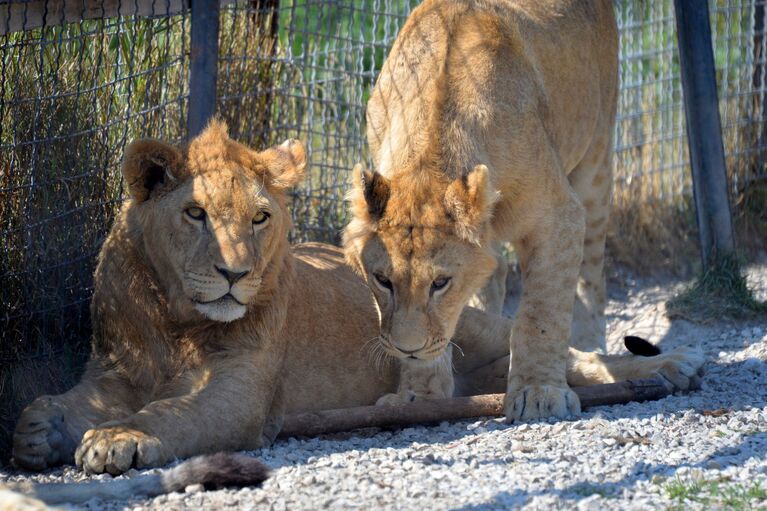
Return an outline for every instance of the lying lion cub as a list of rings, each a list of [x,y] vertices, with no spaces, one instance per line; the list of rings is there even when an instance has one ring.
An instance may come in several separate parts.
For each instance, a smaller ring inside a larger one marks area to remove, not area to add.
[[[254,449],[271,442],[280,429],[283,413],[372,404],[398,387],[391,370],[374,368],[367,348],[378,335],[378,316],[365,282],[344,264],[341,249],[321,244],[298,245],[291,252],[286,238],[290,224],[285,191],[301,179],[305,162],[304,147],[294,140],[258,153],[229,139],[224,125],[215,121],[183,150],[152,139],[134,142],[126,149],[122,170],[130,198],[119,213],[99,256],[92,307],[93,352],[81,382],[66,394],[38,398],[23,412],[15,431],[13,453],[17,465],[34,470],[74,462],[88,472],[119,474],[130,468],[160,466],[173,459],[222,450]],[[500,359],[503,377],[508,359],[509,322],[468,308],[459,322],[454,340],[466,353],[455,361],[465,390],[486,393],[499,383],[493,372]],[[662,373],[683,389],[688,387],[702,361],[695,352],[680,351],[655,357],[608,357],[572,351],[568,374],[573,384],[607,382]]]

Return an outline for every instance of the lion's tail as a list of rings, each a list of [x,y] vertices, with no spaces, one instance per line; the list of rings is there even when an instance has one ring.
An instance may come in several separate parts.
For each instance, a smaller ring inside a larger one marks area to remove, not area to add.
[[[624,344],[630,353],[640,356],[648,357],[660,355],[661,353],[661,349],[641,337],[629,335],[624,337]]]
[[[93,498],[108,500],[120,500],[142,495],[149,497],[176,491],[183,491],[187,486],[200,484],[207,490],[234,487],[257,486],[269,476],[269,470],[265,465],[255,458],[241,454],[229,453],[217,453],[210,455],[203,455],[192,458],[171,469],[165,470],[158,474],[142,475],[126,479],[102,482],[96,481],[77,484],[68,483],[28,484],[11,485],[10,489],[43,501],[48,504],[71,503],[81,503]]]

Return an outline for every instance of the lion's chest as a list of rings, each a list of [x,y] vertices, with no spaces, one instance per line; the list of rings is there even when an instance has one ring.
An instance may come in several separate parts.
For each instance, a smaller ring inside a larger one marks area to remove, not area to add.
[[[130,363],[124,360],[120,365],[126,369],[128,377],[134,385],[137,391],[144,395],[146,400],[154,400],[168,398],[190,393],[203,387],[208,377],[206,369],[206,361],[211,352],[200,342],[188,336],[170,337],[146,347],[141,353],[130,357]]]

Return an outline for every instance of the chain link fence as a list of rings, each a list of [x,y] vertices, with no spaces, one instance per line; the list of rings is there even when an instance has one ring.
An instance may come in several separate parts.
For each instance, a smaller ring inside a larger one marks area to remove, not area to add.
[[[615,3],[620,35],[620,94],[615,134],[613,228],[608,243],[611,253],[619,260],[643,269],[660,265],[694,265],[697,261],[692,187],[673,4],[671,0],[653,1],[622,0]],[[710,0],[710,12],[724,146],[726,155],[731,201],[735,207],[742,242],[750,243],[755,235],[753,219],[765,221],[764,213],[745,215],[747,207],[761,207],[765,201],[751,201],[760,191],[767,176],[765,165],[765,35],[764,20],[765,2],[761,0]]]
[[[180,142],[185,138],[189,92],[190,14],[183,0],[102,0],[101,4],[79,0],[13,0],[0,5],[0,312],[0,455],[6,451],[18,408],[41,392],[58,392],[71,385],[87,352],[89,329],[88,308],[95,257],[123,195],[118,168],[124,146],[134,138],[149,136]],[[220,19],[218,109],[236,138],[259,148],[296,136],[306,143],[311,166],[306,182],[293,194],[294,240],[338,241],[345,219],[344,197],[349,171],[356,162],[367,160],[363,112],[378,70],[415,0],[224,0]],[[621,34],[621,92],[615,142],[615,206],[624,234],[633,235],[632,222],[661,205],[681,213],[682,222],[693,223],[691,188],[672,1],[620,0],[615,3]],[[728,171],[734,200],[765,179],[765,41],[763,0],[711,1],[712,24]]]

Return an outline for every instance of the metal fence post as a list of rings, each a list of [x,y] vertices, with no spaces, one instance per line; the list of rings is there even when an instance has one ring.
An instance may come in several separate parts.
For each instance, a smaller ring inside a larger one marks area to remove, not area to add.
[[[216,92],[220,1],[216,0],[191,0],[191,39],[189,101],[189,107],[187,120],[188,134],[190,139],[202,131],[216,110]]]
[[[701,253],[704,269],[714,265],[723,258],[734,254],[734,242],[728,193],[725,161],[721,130],[721,125],[709,17],[708,0],[674,0],[677,30],[689,149],[691,162],[696,213],[700,236]]]

